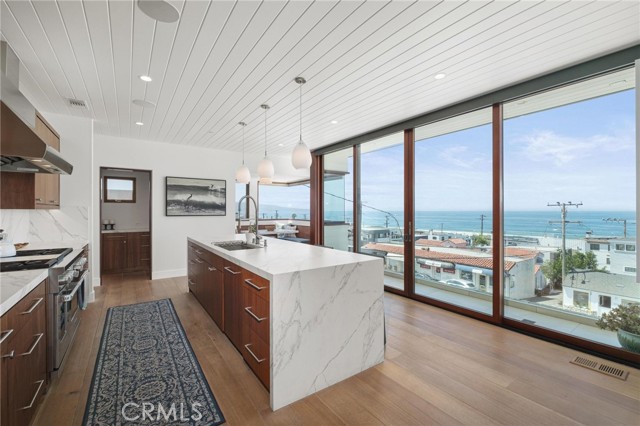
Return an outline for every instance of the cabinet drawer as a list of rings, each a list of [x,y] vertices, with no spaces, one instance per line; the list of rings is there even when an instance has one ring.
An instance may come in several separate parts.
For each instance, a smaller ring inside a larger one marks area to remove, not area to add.
[[[243,283],[245,288],[251,289],[257,296],[267,301],[267,303],[270,299],[269,294],[269,290],[270,284],[268,280],[244,269],[243,279]]]
[[[270,321],[269,302],[266,300],[258,296],[255,291],[246,286],[243,290],[243,305],[242,307],[243,323],[248,325],[260,338],[267,342],[269,341],[269,327]]]
[[[45,303],[45,280],[41,283],[25,297],[0,318],[0,329],[4,337],[8,333],[17,334],[30,319],[41,313],[44,315]]]
[[[270,366],[269,347],[268,343],[263,340],[248,326],[243,326],[243,343],[241,350],[243,357],[251,369],[262,383],[269,391],[270,388]]]

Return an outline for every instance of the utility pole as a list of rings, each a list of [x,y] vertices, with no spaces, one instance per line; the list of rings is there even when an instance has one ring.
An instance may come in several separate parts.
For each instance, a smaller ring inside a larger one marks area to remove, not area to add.
[[[624,229],[623,233],[625,240],[627,236],[627,219],[615,218],[609,218],[603,219],[605,218],[601,219],[606,222],[610,222],[623,223]]]
[[[576,208],[584,204],[582,202],[576,203],[572,203],[572,201],[561,203],[560,202],[552,203],[548,203],[548,206],[553,207],[561,207],[561,221],[549,221],[549,223],[562,223],[562,247],[561,258],[562,262],[561,283],[564,288],[564,284],[566,273],[566,223],[583,223],[580,221],[570,221],[566,220],[567,214],[567,206],[575,206]]]
[[[482,237],[483,233],[483,225],[484,219],[487,217],[483,214],[482,213],[480,217],[481,223],[481,227],[480,234]]]

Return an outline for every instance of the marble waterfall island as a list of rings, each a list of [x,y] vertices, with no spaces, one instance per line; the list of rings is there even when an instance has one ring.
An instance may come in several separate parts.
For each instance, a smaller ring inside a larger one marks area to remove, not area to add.
[[[267,247],[245,250],[230,251],[215,245],[216,242],[243,239],[245,236],[230,236],[226,238],[189,238],[188,242],[216,255],[233,264],[269,281],[269,360],[271,409],[276,410],[382,362],[384,358],[383,260],[379,258],[270,238]]]

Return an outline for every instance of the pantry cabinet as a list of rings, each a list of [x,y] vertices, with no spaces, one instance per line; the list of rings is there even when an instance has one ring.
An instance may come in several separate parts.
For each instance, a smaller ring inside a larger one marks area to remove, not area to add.
[[[103,233],[101,245],[101,266],[103,274],[120,273],[124,273],[150,270],[150,236],[149,232],[120,232],[116,233]]]

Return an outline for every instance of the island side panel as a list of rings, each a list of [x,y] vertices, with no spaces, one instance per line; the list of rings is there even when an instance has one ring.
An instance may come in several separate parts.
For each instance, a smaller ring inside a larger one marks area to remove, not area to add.
[[[275,410],[354,375],[384,361],[383,259],[373,259],[363,262],[273,276],[271,291],[271,408]]]

